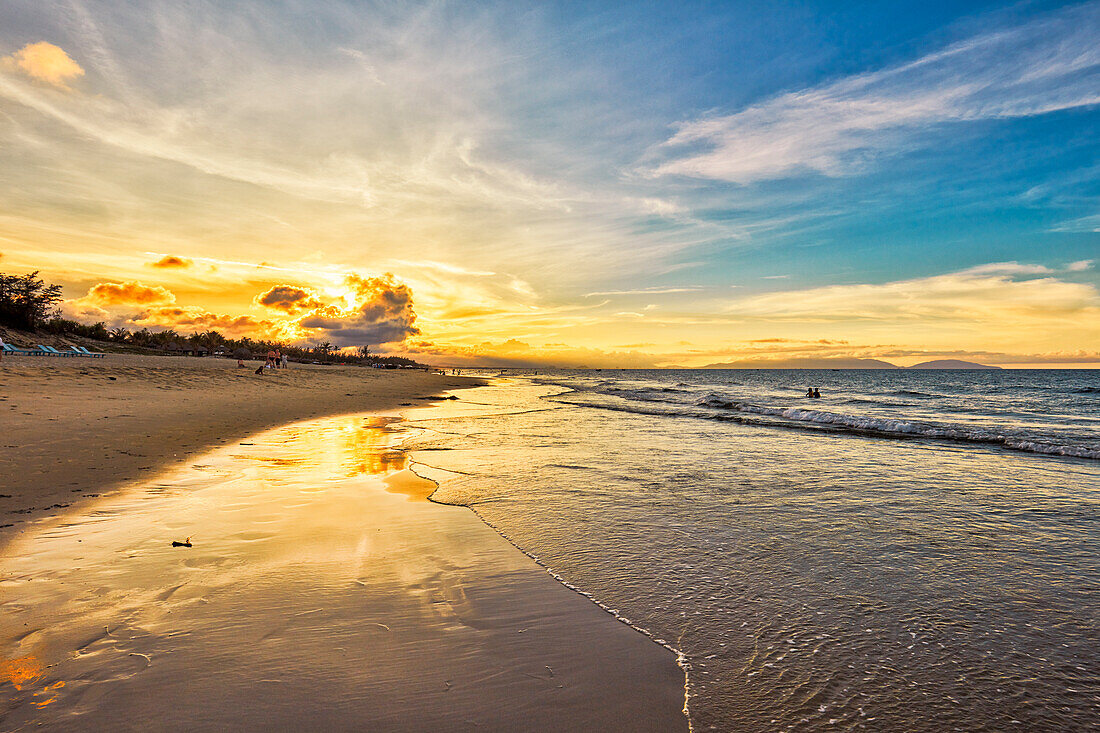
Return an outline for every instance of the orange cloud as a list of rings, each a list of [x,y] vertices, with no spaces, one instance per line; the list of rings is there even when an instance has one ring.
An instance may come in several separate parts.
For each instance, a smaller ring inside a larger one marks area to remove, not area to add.
[[[159,268],[187,268],[193,265],[193,261],[188,259],[174,256],[167,255],[155,262],[149,263],[149,266]]]
[[[3,68],[13,68],[35,80],[63,89],[69,89],[67,82],[85,75],[84,70],[60,47],[44,41],[28,44],[10,56],[0,59]]]
[[[192,306],[178,307],[166,306],[151,308],[129,316],[124,321],[125,325],[137,327],[159,327],[195,331],[218,330],[232,336],[246,335],[261,338],[285,338],[287,324],[245,315],[235,316],[209,312],[200,307]]]
[[[298,321],[299,327],[313,331],[316,335],[330,338],[339,345],[388,344],[401,342],[420,333],[420,329],[414,325],[417,317],[413,307],[412,291],[406,284],[396,281],[391,273],[381,277],[365,278],[352,274],[347,276],[345,283],[355,293],[357,305],[353,310],[341,311],[331,307],[316,310]]]
[[[121,283],[100,283],[92,287],[88,292],[87,296],[80,300],[99,306],[105,307],[123,305],[167,305],[175,302],[175,296],[168,290],[159,286],[147,286],[137,281],[130,281]]]
[[[256,304],[290,313],[310,311],[325,307],[325,305],[313,291],[289,285],[276,285],[255,298]]]

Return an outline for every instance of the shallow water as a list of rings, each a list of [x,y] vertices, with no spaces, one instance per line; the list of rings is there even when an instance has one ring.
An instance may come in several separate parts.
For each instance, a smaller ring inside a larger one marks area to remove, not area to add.
[[[805,407],[805,372],[782,382],[782,374],[600,373],[562,374],[551,385],[515,380],[460,394],[469,414],[420,419],[416,470],[443,482],[432,499],[466,505],[568,583],[648,632],[683,650],[689,666],[690,712],[695,730],[1088,730],[1100,725],[1100,461],[995,441],[866,428],[803,426],[799,417],[749,414],[745,422],[713,418],[729,408],[707,406],[715,397],[783,409]],[[1082,452],[1096,448],[1097,374],[1053,375],[1044,388],[1040,378],[998,373],[825,376],[814,411],[974,430]],[[990,401],[995,409],[983,407],[982,394],[1010,395]]]
[[[411,472],[400,443],[416,433],[393,418],[345,416],[286,426],[202,457],[201,461],[49,520],[37,521],[0,550],[0,731],[51,730],[377,730],[682,729],[682,675],[671,655],[561,587],[464,510],[427,503],[434,485]],[[192,547],[171,546],[189,537]]]

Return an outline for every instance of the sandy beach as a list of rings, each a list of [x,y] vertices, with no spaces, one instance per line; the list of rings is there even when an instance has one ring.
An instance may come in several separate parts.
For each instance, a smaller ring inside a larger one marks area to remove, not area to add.
[[[225,730],[685,730],[682,672],[669,652],[557,582],[468,511],[426,501],[435,485],[417,476],[400,446],[404,434],[397,414],[414,417],[445,391],[477,382],[417,372],[317,367],[258,377],[228,361],[118,356],[97,363],[4,361],[0,379],[4,400],[3,492],[6,528],[0,546],[0,729]],[[171,546],[190,537],[193,547]]]
[[[402,403],[419,404],[447,389],[478,383],[474,380],[440,376],[416,370],[380,370],[351,367],[292,364],[289,369],[254,375],[258,362],[245,362],[251,368],[237,368],[237,361],[228,359],[112,354],[103,359],[24,357],[6,357],[0,364],[0,525],[0,543],[27,520],[68,508],[89,495],[101,493],[206,450],[280,424],[320,416],[400,407]]]

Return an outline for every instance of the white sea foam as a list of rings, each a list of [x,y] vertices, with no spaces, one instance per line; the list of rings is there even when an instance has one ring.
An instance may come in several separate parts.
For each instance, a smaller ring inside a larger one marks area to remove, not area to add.
[[[774,407],[730,400],[721,396],[710,395],[699,401],[699,405],[707,408],[783,418],[787,420],[849,429],[858,432],[998,445],[1014,450],[1054,455],[1092,459],[1100,459],[1100,450],[1085,446],[1064,445],[1045,441],[1038,437],[1013,435],[1001,431],[978,427],[937,424],[923,421],[894,419],[865,415],[851,415],[811,409]]]
[[[725,420],[780,427],[825,429],[884,437],[917,438],[996,446],[1011,450],[1048,455],[1100,460],[1100,447],[1086,440],[1078,444],[1062,442],[1053,437],[1012,430],[999,426],[962,425],[868,414],[848,414],[819,409],[775,406],[731,398],[728,394],[712,392],[700,396],[699,391],[642,386],[623,386],[609,381],[587,389],[581,384],[571,385],[577,392],[561,396],[561,401],[604,409],[645,414]],[[848,398],[844,404],[862,403],[889,408],[908,407],[887,401]],[[586,393],[610,397],[612,401],[593,401],[584,397]],[[959,412],[974,412],[963,405],[955,410]],[[895,393],[918,394],[898,389]],[[755,420],[750,416],[759,416],[765,420]]]

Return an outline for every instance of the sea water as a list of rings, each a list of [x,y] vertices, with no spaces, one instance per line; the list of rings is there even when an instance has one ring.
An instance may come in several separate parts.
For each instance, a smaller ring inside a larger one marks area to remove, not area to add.
[[[975,731],[1096,730],[1100,723],[1100,371],[747,371],[657,370],[563,372],[531,379],[498,380],[489,386],[460,392],[460,401],[414,424],[425,430],[412,445],[416,470],[441,482],[432,500],[465,505],[572,587],[683,655],[691,721],[695,730],[838,730]],[[804,397],[810,386],[820,388],[821,399]]]

